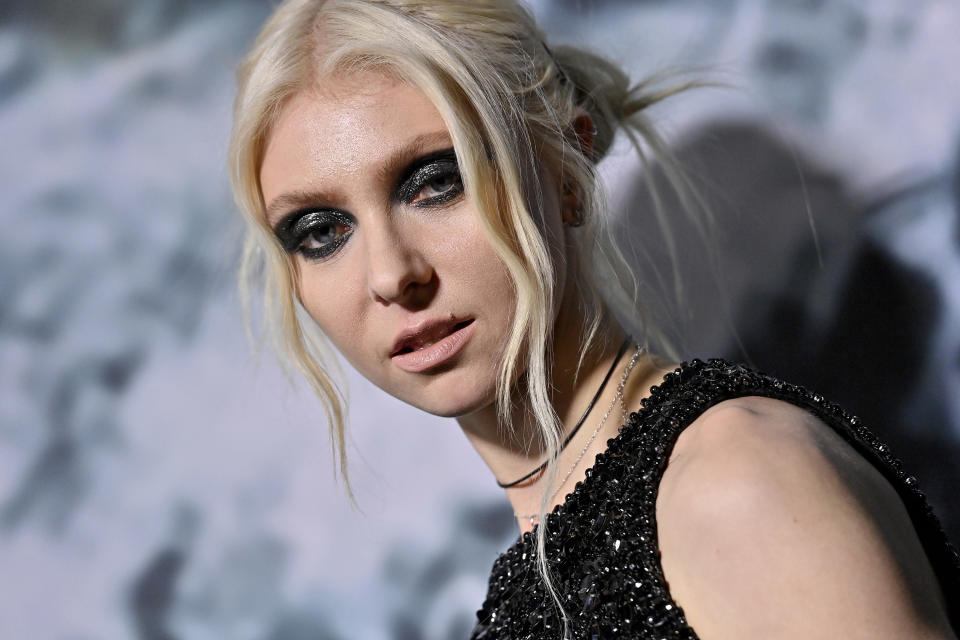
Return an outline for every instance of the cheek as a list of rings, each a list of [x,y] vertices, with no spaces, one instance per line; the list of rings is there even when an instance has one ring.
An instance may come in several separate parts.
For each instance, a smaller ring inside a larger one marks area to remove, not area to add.
[[[341,269],[339,264],[335,269],[318,268],[303,260],[300,265],[300,277],[298,293],[302,305],[314,321],[339,351],[350,360],[361,343],[362,324],[361,319],[364,313],[364,290],[358,278],[352,277],[349,269]]]
[[[447,294],[465,305],[472,311],[486,311],[492,314],[487,321],[494,321],[500,328],[508,326],[512,318],[515,305],[514,287],[507,267],[484,235],[478,221],[471,220],[455,233],[451,233],[445,242],[435,245],[438,250],[437,261],[445,266],[446,274]],[[442,287],[444,282],[444,273],[439,273]]]

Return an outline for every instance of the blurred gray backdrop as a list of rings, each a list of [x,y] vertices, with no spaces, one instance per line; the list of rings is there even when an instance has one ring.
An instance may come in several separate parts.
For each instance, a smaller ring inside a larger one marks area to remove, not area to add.
[[[0,5],[0,177],[0,506],[0,637],[39,640],[294,640],[324,638],[462,638],[468,634],[493,558],[517,535],[509,507],[454,422],[427,416],[386,397],[349,370],[351,451],[360,511],[352,508],[335,479],[322,411],[302,383],[286,379],[269,353],[254,355],[246,343],[233,283],[241,231],[224,172],[234,68],[273,4],[261,1],[8,1]],[[678,218],[675,231],[687,303],[674,302],[675,282],[634,161],[622,144],[602,166],[625,248],[644,276],[645,295],[686,356],[728,355],[812,387],[863,415],[919,477],[955,541],[960,535],[957,462],[960,445],[960,73],[960,6],[949,0],[538,1],[530,3],[553,41],[587,44],[643,75],[668,67],[710,67],[705,74],[734,88],[700,90],[657,107],[653,115],[707,193],[718,227],[705,240]]]

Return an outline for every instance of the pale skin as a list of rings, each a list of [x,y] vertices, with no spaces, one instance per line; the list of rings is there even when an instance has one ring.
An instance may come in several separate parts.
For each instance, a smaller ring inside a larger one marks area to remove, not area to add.
[[[337,210],[337,217],[292,240],[302,304],[338,349],[358,371],[388,393],[429,412],[454,418],[497,479],[510,482],[539,464],[544,456],[520,410],[515,414],[516,436],[502,435],[493,406],[497,359],[513,315],[509,274],[483,234],[474,207],[441,160],[427,166],[430,180],[406,187],[410,166],[453,148],[441,115],[420,91],[383,75],[366,71],[349,77],[333,76],[295,95],[285,106],[269,137],[259,175],[269,224],[278,229],[304,211]],[[825,425],[794,406],[762,397],[725,401],[704,414],[679,437],[661,484],[657,512],[662,562],[671,592],[701,638],[952,638],[936,582],[903,507],[890,485]],[[614,321],[605,321],[598,344],[575,377],[582,315],[569,283],[569,236],[577,198],[543,169],[556,281],[553,394],[556,412],[567,429],[572,428],[613,361],[625,333]],[[472,334],[465,346],[441,366],[413,373],[396,367],[395,338],[407,327],[443,318],[472,324]],[[583,430],[558,459],[559,476],[565,475],[611,401],[629,355],[623,357]],[[638,360],[623,391],[625,408],[633,411],[667,369],[646,354]],[[622,425],[618,406],[551,505],[559,503]],[[544,490],[542,482],[505,492],[517,514],[537,513]],[[570,126],[589,145],[590,119],[579,118]],[[336,249],[317,258],[320,246]],[[531,525],[520,518],[521,531]]]

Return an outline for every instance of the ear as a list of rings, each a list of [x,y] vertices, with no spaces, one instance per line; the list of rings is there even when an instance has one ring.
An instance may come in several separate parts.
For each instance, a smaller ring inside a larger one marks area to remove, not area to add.
[[[587,158],[592,158],[594,143],[597,131],[594,121],[587,113],[581,111],[571,122],[570,130],[576,145]],[[567,226],[574,227],[581,226],[585,220],[579,194],[568,185],[564,185],[561,202],[563,223]]]

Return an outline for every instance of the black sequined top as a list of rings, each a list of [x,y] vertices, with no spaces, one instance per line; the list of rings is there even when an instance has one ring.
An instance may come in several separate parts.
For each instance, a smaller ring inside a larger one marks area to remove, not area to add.
[[[726,399],[752,395],[781,399],[806,409],[832,427],[863,456],[877,467],[897,490],[906,507],[943,590],[954,627],[960,630],[960,556],[950,544],[912,476],[907,475],[890,450],[856,419],[818,394],[722,360],[693,361],[668,374],[621,430],[566,499],[547,516],[546,552],[551,572],[569,618],[569,638],[697,639],[681,608],[672,599],[660,563],[654,507],[662,474],[678,435],[708,408]],[[535,536],[529,531],[494,562],[487,597],[478,613],[478,622],[471,637],[475,640],[528,640],[560,638],[563,628],[552,600],[543,587],[534,560]]]

